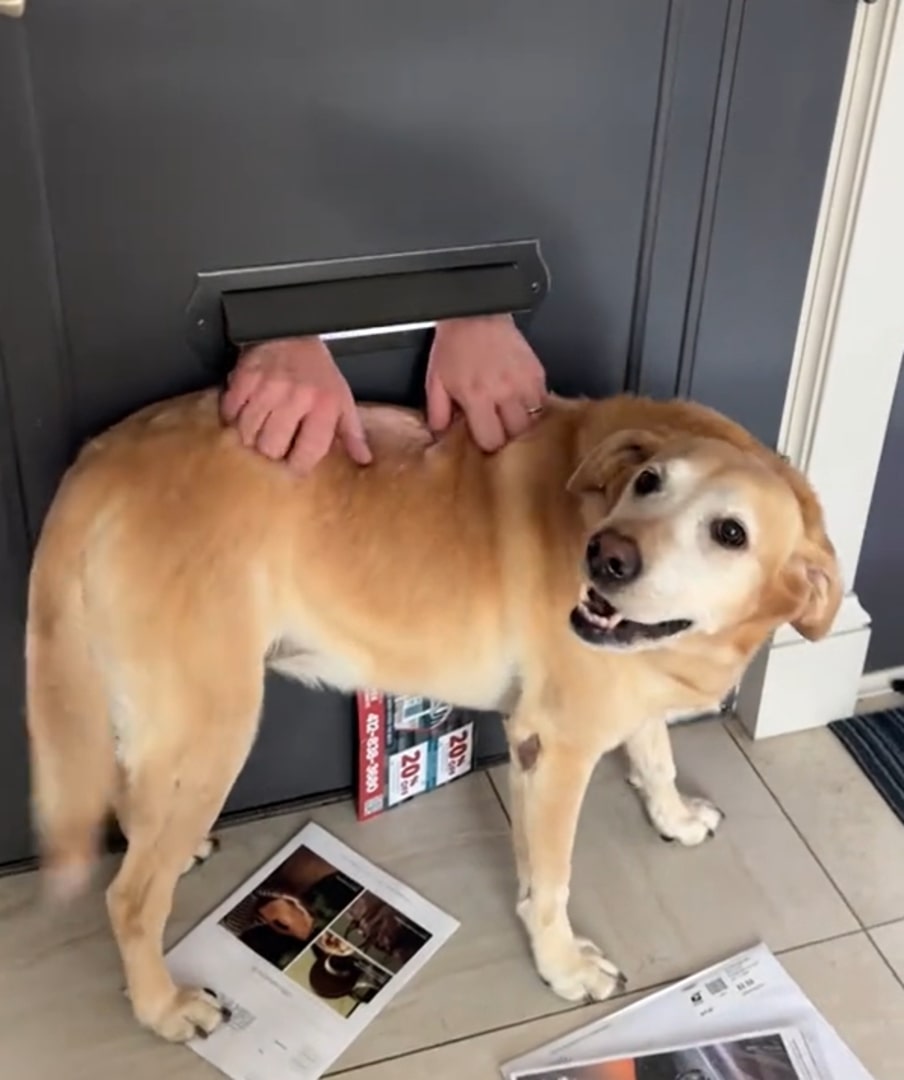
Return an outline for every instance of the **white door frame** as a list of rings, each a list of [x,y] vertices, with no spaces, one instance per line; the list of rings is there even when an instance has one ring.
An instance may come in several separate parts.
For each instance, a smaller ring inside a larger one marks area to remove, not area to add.
[[[738,693],[737,709],[746,730],[756,738],[824,725],[854,712],[870,635],[870,621],[853,587],[904,345],[904,276],[900,261],[904,246],[904,0],[859,4],[806,288],[778,448],[806,473],[819,493],[849,588],[831,635],[818,644],[808,643],[786,626],[754,662]]]

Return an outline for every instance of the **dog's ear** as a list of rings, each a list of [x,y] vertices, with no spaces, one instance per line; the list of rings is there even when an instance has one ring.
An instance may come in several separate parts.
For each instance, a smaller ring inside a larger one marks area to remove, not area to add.
[[[642,430],[627,430],[616,433],[589,447],[579,447],[579,459],[573,472],[566,485],[568,491],[577,495],[597,494],[604,499],[607,509],[613,507],[621,495],[627,483],[641,465],[652,458],[663,445],[664,436],[654,431]]]
[[[772,454],[772,464],[793,490],[800,507],[804,528],[804,538],[785,569],[785,584],[794,599],[794,610],[787,620],[795,630],[808,640],[816,641],[826,636],[832,627],[844,594],[844,585],[840,567],[834,547],[827,534],[823,511],[817,495],[807,478],[785,459]]]
[[[843,597],[843,585],[839,565],[833,548],[824,533],[820,542],[807,538],[800,549],[793,555],[786,569],[786,580],[795,602],[795,610],[788,620],[795,630],[810,641],[816,641],[826,636],[832,627]]]

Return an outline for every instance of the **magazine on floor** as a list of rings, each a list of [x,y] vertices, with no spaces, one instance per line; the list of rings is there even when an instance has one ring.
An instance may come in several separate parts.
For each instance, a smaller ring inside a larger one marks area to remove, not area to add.
[[[189,1047],[234,1080],[314,1080],[322,1075],[400,990],[416,975],[458,928],[457,921],[366,860],[315,824],[309,824],[166,954],[167,964],[177,982],[213,988],[232,1016],[208,1038],[192,1040]]]
[[[641,1058],[683,1047],[730,1042],[749,1032],[794,1032],[806,1045],[818,1080],[874,1080],[838,1034],[811,1002],[766,945],[760,944],[635,1002],[625,1008],[504,1065],[501,1071],[506,1080],[529,1076],[572,1080],[611,1080],[605,1071],[570,1073],[571,1063],[600,1062],[607,1058]],[[693,1065],[678,1076],[686,1080],[720,1080],[723,1074]],[[728,1080],[761,1076],[757,1072],[723,1071]],[[631,1074],[624,1065],[622,1075],[630,1080],[646,1080],[641,1069]],[[784,1080],[783,1073],[762,1073],[764,1080]],[[623,1078],[610,1070],[611,1078]]]
[[[523,1071],[512,1073],[512,1080],[822,1080],[806,1040],[794,1028],[736,1036],[730,1039],[648,1052],[642,1052]]]

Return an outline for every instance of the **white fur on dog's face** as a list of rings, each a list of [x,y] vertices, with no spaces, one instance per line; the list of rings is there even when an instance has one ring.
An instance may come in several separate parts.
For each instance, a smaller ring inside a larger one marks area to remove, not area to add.
[[[798,501],[786,483],[750,456],[725,445],[698,443],[665,451],[637,468],[595,535],[609,529],[637,544],[643,566],[635,579],[623,584],[600,581],[588,570],[590,583],[625,623],[616,633],[603,634],[594,642],[592,627],[587,640],[605,647],[624,649],[654,648],[692,631],[714,634],[755,614],[767,589],[803,537],[803,521]],[[629,624],[649,626],[679,621],[688,624],[661,636],[644,636]],[[580,610],[592,618],[593,606],[585,594]]]

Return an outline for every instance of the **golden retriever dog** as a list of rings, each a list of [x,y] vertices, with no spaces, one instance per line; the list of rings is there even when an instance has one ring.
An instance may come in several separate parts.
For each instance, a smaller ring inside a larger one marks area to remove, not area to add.
[[[359,468],[337,448],[306,478],[245,448],[219,418],[215,390],[145,408],[87,445],[63,480],[40,537],[31,574],[26,648],[28,708],[35,813],[45,865],[58,893],[71,892],[86,879],[107,813],[114,810],[128,839],[127,853],[106,897],[136,1019],[170,1041],[212,1031],[223,1018],[217,1000],[205,989],[175,985],[164,963],[161,940],[179,874],[211,848],[207,837],[256,737],[265,670],[348,693],[367,686],[505,714],[510,745],[517,906],[540,976],[566,1000],[605,999],[621,981],[618,971],[593,943],[574,935],[567,912],[574,831],[586,786],[600,756],[622,745],[651,823],[663,837],[696,846],[714,832],[722,815],[711,803],[679,793],[666,723],[677,717],[716,708],[737,683],[754,653],[784,621],[812,640],[827,633],[841,600],[839,572],[816,497],[801,475],[730,420],[699,405],[622,396],[597,401],[552,399],[533,429],[490,457],[474,446],[461,419],[435,440],[418,413],[385,407],[363,407],[375,463]]]

